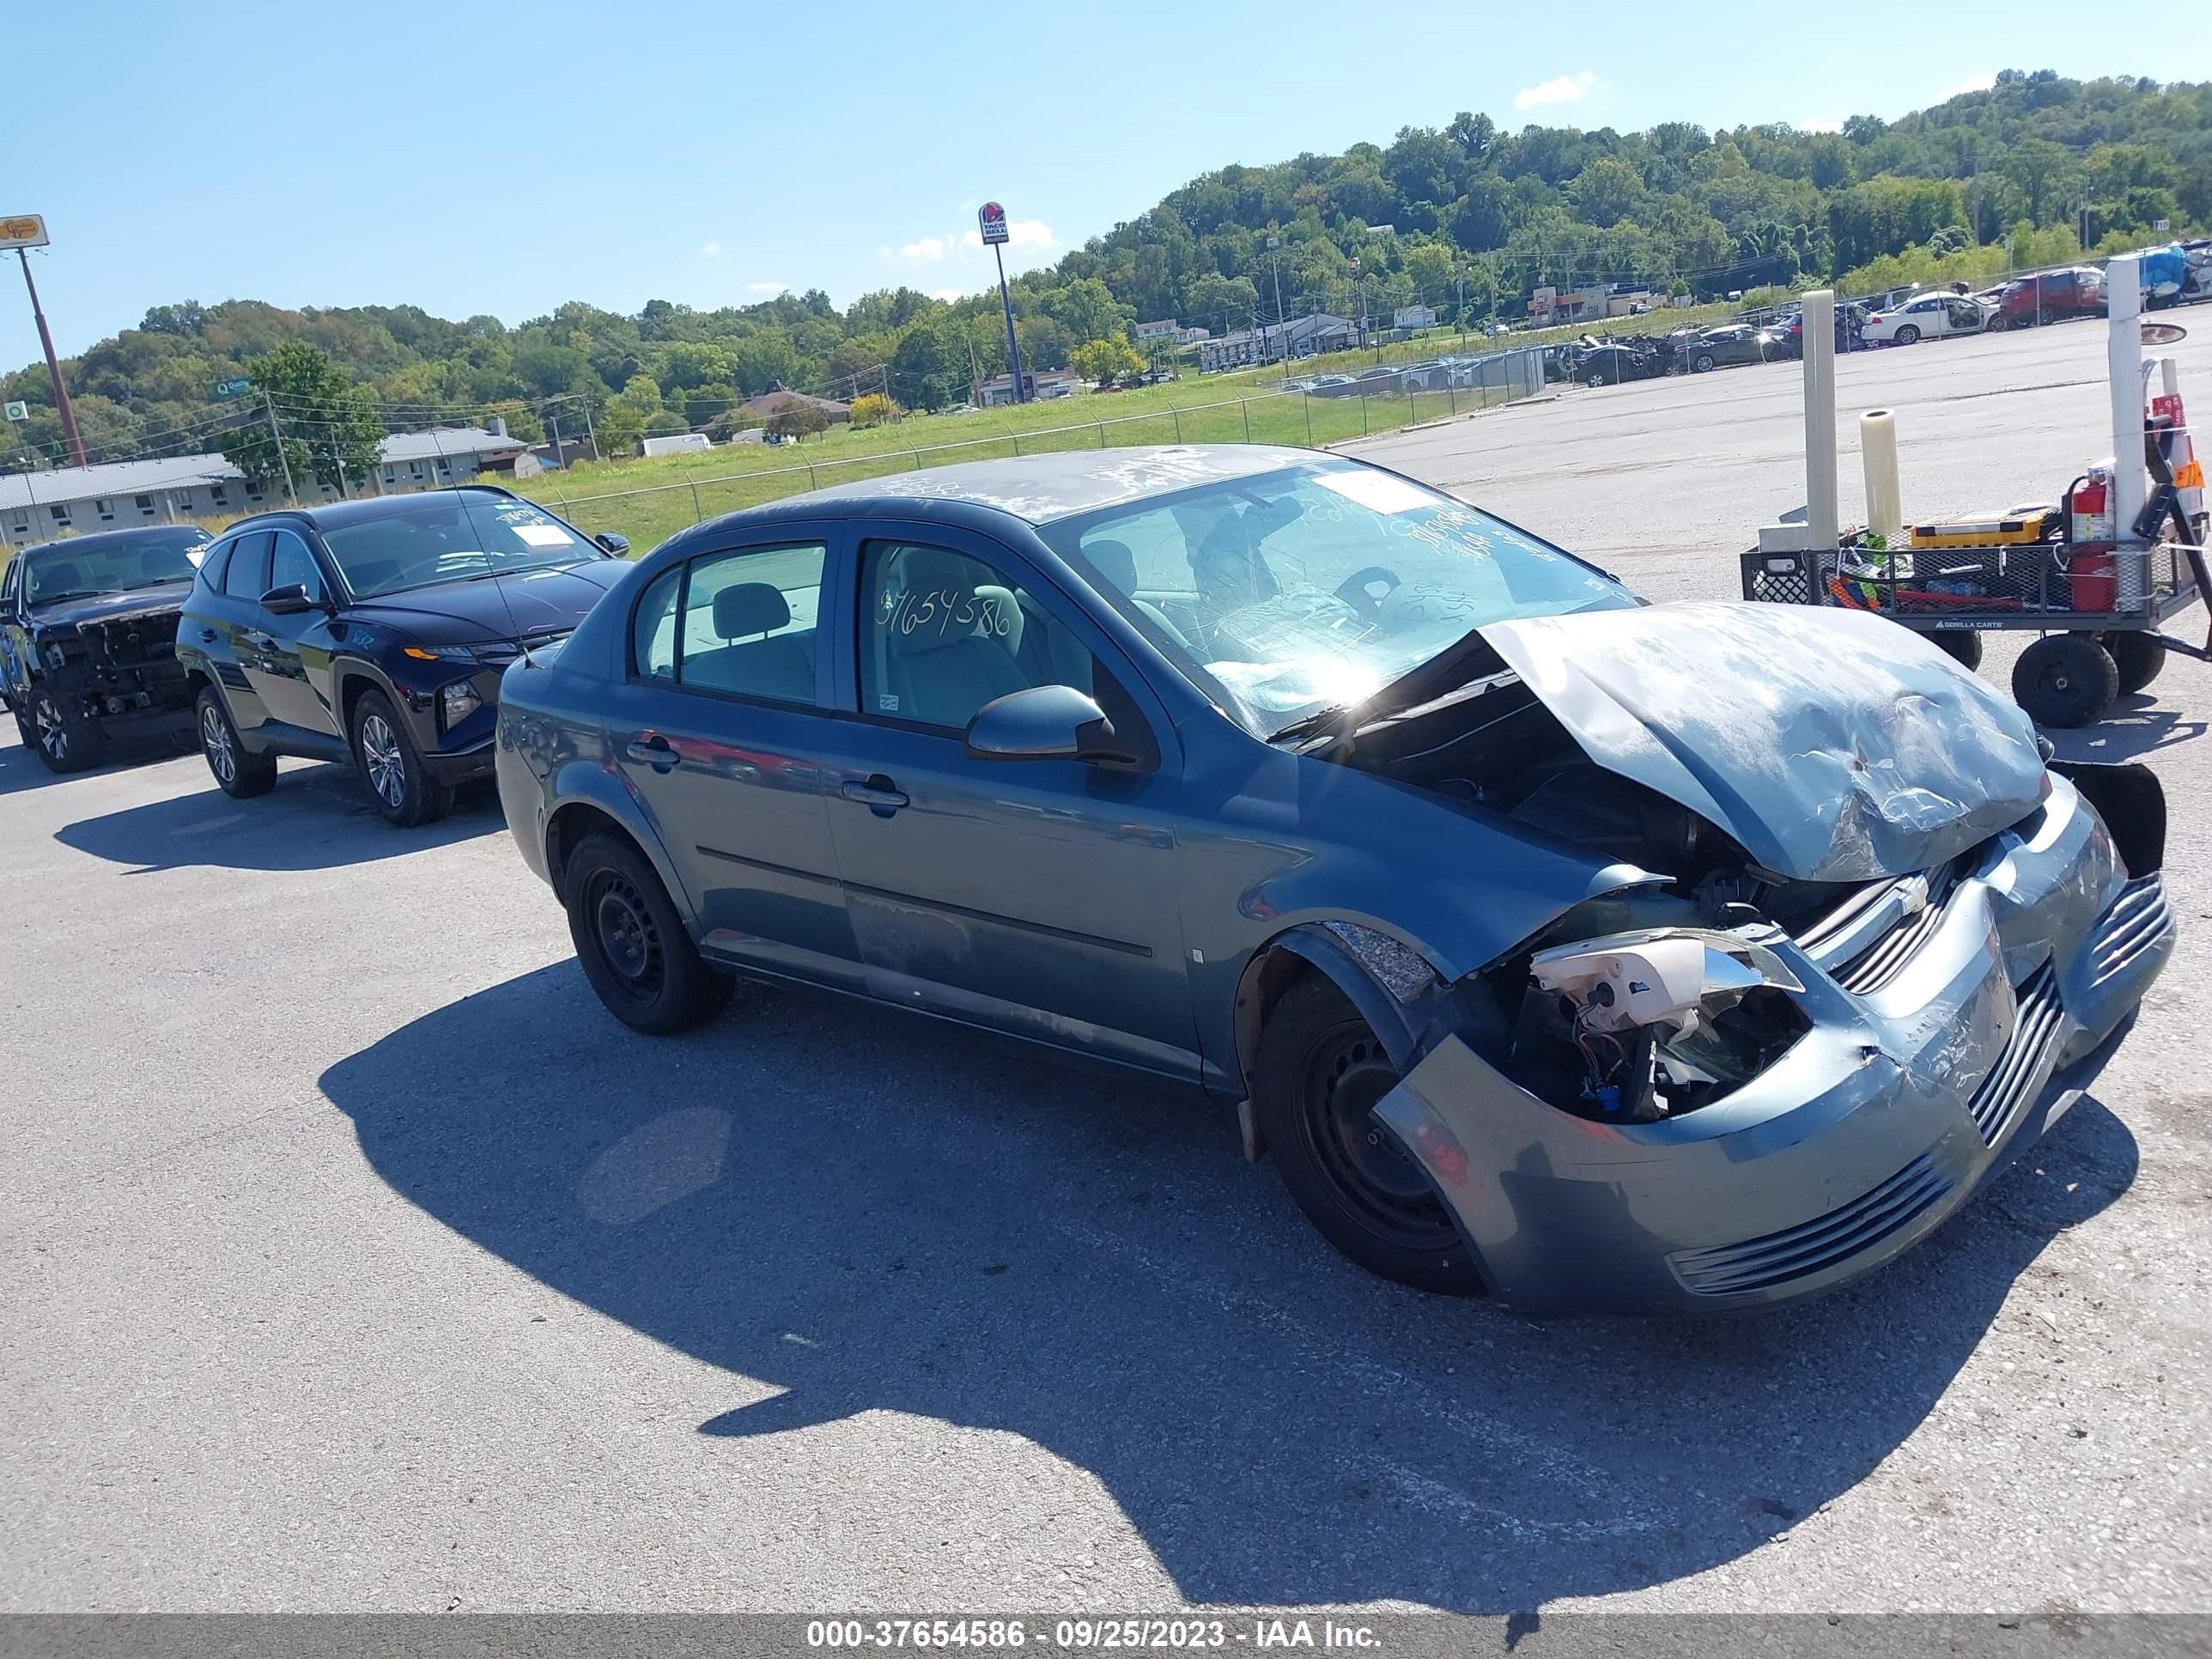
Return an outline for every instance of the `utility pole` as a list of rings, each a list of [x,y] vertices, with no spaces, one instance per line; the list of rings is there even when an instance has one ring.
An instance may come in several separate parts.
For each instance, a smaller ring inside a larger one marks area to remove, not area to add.
[[[264,386],[264,404],[273,443],[283,469],[289,500],[294,509],[298,507],[296,491],[279,428],[272,399],[267,387]]]
[[[603,459],[596,441],[595,431],[591,414],[589,393],[579,394],[587,432],[587,439],[594,463],[599,462]]]
[[[76,466],[83,467],[88,465],[87,455],[28,264],[27,249],[16,248],[33,310],[35,322],[47,365],[59,419]]]
[[[561,441],[556,415],[548,411],[548,422],[551,434],[554,459],[556,468],[565,469],[565,457]]]

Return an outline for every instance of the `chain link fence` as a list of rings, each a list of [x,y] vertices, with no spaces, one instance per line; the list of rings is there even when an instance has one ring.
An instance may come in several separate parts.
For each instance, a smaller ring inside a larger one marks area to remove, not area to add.
[[[715,516],[816,489],[965,461],[1007,459],[1048,453],[1201,443],[1267,443],[1317,448],[1506,404],[1545,392],[1540,350],[1520,349],[1478,358],[1453,358],[1372,370],[1362,378],[1123,416],[1103,415],[1038,429],[951,442],[883,447],[865,454],[817,456],[787,465],[696,476],[634,489],[576,495],[563,494],[558,472],[524,482],[523,489],[590,534],[619,533],[641,552],[679,530]],[[1094,393],[1068,412],[1111,401]]]

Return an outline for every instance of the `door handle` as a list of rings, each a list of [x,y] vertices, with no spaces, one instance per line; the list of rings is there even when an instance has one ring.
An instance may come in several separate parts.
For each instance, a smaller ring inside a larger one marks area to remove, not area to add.
[[[840,793],[846,799],[868,806],[880,815],[885,816],[909,805],[909,796],[896,788],[889,777],[873,774],[865,781],[848,779],[841,783]]]
[[[665,738],[655,733],[640,733],[627,744],[625,752],[629,759],[638,763],[650,765],[658,772],[665,773],[678,763],[679,757]]]
[[[216,642],[219,637],[217,630],[204,628],[199,630],[199,637],[203,643],[212,644]]]
[[[263,634],[250,635],[248,641],[255,649],[265,652],[274,653],[279,648],[278,642],[272,635]]]

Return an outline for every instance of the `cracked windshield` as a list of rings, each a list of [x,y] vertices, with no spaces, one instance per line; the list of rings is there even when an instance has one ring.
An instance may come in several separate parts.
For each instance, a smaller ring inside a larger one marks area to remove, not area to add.
[[[1498,620],[1633,605],[1626,589],[1539,540],[1442,494],[1389,474],[1346,465],[1304,468],[1204,487],[1142,509],[1099,514],[1044,532],[1062,551],[1077,550],[1103,578],[1100,585],[1133,622],[1166,647],[1222,707],[1256,735],[1269,736],[1328,708],[1354,707],[1478,627]]]

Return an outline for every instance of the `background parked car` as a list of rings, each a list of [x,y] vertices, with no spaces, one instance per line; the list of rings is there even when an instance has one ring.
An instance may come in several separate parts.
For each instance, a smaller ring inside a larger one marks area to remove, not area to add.
[[[1662,376],[1670,366],[1671,356],[1650,344],[1605,342],[1583,349],[1575,362],[1574,379],[1593,386],[1617,385],[1624,381]]]
[[[1938,292],[1922,295],[1894,311],[1876,313],[1867,319],[1863,334],[1867,343],[1908,345],[1926,338],[1983,332],[1993,313],[1989,306],[1972,296]]]
[[[624,568],[623,538],[589,538],[542,508],[497,488],[474,486],[256,515],[236,525],[204,556],[179,626],[176,650],[193,701],[202,747],[217,785],[234,798],[258,796],[274,787],[279,755],[352,763],[386,819],[405,827],[442,817],[458,784],[489,775],[500,672],[512,660],[563,640]]]
[[[1835,307],[1833,329],[1835,349],[1841,351],[1857,349],[1865,343],[1863,331],[1870,315],[1866,307],[1856,303],[1844,303]],[[1790,312],[1769,329],[1773,356],[1791,359],[1802,359],[1803,345],[1803,320],[1801,310]]]
[[[2102,273],[2093,268],[2079,267],[2021,278],[2006,286],[1998,298],[1996,310],[1987,325],[1991,331],[2032,326],[2043,323],[2106,314]]]
[[[22,549],[0,574],[0,697],[13,714],[23,742],[54,772],[73,772],[99,763],[111,732],[190,730],[191,696],[173,651],[179,606],[209,536],[198,527],[162,526],[89,534]]]
[[[1682,358],[1692,373],[1703,373],[1723,367],[1765,362],[1775,354],[1771,337],[1749,324],[1723,325],[1703,331],[1685,344]]]

